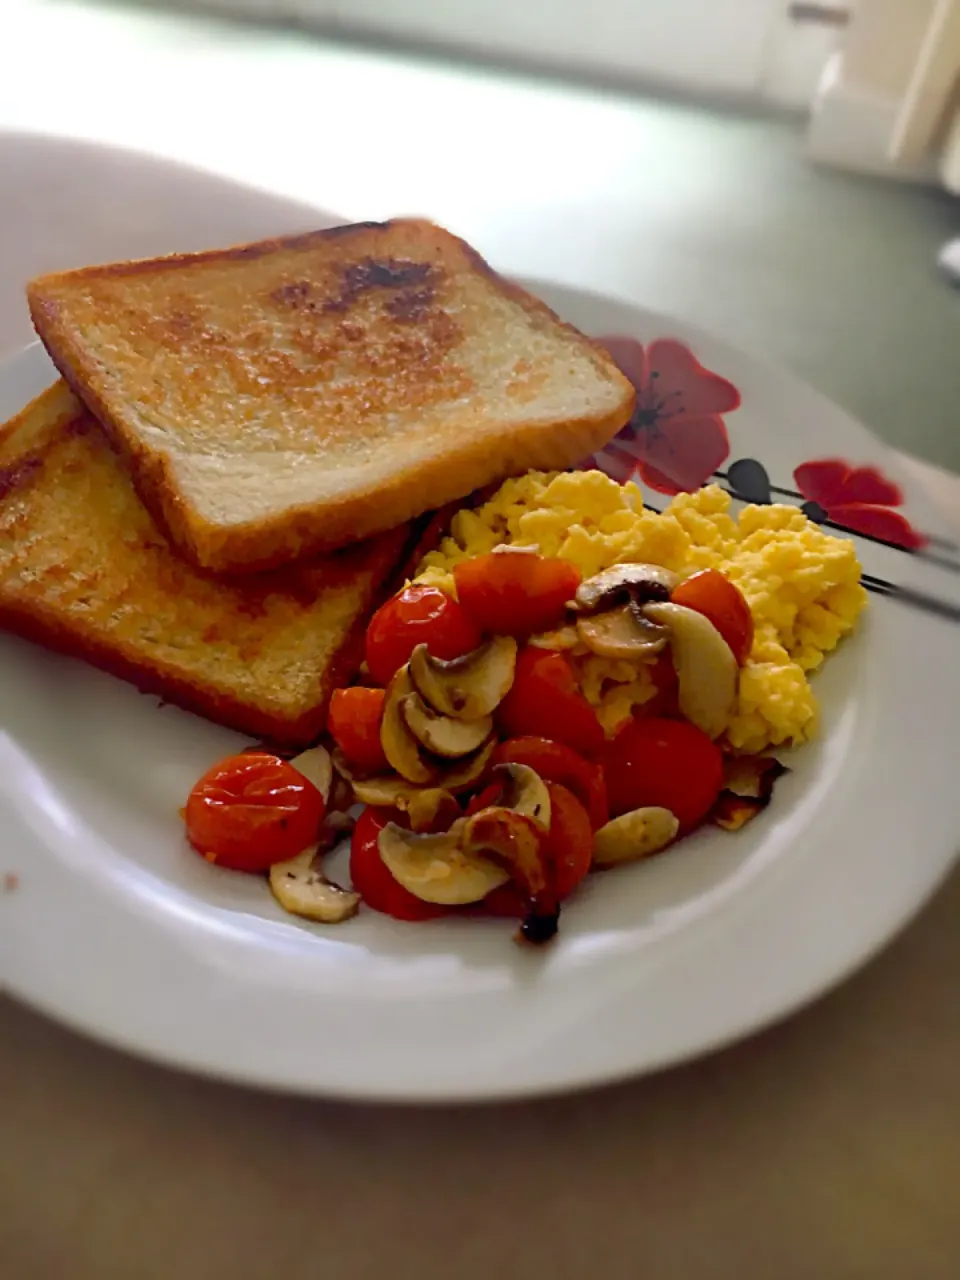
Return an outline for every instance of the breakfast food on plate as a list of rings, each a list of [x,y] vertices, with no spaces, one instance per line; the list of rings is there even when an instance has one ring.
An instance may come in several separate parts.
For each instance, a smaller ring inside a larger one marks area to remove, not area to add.
[[[220,868],[265,876],[280,907],[314,923],[339,924],[366,907],[406,922],[469,914],[515,918],[521,939],[540,944],[556,934],[561,907],[589,873],[652,857],[708,824],[736,832],[767,806],[785,765],[774,752],[800,746],[816,732],[818,711],[809,676],[854,627],[867,599],[853,542],[830,535],[791,505],[732,506],[731,494],[715,485],[677,494],[664,511],[645,509],[640,489],[595,469],[596,455],[632,417],[637,393],[606,352],[520,288],[498,277],[470,247],[430,222],[406,220],[349,226],[227,250],[68,272],[34,281],[27,291],[35,325],[64,378],[0,430],[0,624],[260,740],[208,768],[181,810],[188,845]],[[321,858],[350,834],[350,886],[330,880]]]
[[[336,554],[284,570],[225,583],[200,574],[176,555],[139,501],[126,474],[93,419],[63,383],[57,383],[0,430],[0,624],[27,637],[80,656],[168,700],[247,733],[291,745],[311,743],[324,728],[327,702],[334,687],[349,681],[362,660],[363,630],[371,611],[410,551],[414,532],[409,525]]]
[[[556,317],[542,302],[498,275],[464,242],[425,220],[351,225],[215,252],[96,267],[46,276],[28,285],[29,308],[37,331],[61,373],[99,421],[128,464],[140,497],[183,553],[203,568],[225,572],[272,567],[378,533],[483,486],[534,467],[570,466],[605,445],[632,415],[636,392],[604,349]]]
[[[366,630],[365,683],[334,691],[328,725],[334,774],[350,784],[347,798],[365,806],[352,836],[350,868],[354,891],[365,904],[394,918],[415,921],[468,911],[517,917],[522,938],[542,943],[556,932],[561,905],[590,871],[650,857],[708,822],[735,832],[768,803],[783,765],[768,749],[800,745],[816,731],[817,710],[808,675],[854,626],[866,600],[853,543],[826,534],[791,506],[747,507],[734,519],[727,494],[715,486],[675,497],[664,513],[644,510],[640,490],[593,471],[527,473],[507,481],[480,506],[458,510],[441,545],[425,554],[411,580],[376,612]],[[264,836],[242,818],[251,758],[240,755],[217,765],[239,807],[187,820],[188,838],[211,861],[237,866],[237,847],[262,857]],[[277,880],[301,873],[292,839],[276,850]],[[294,780],[305,758],[283,763],[266,755],[253,772],[284,767]]]
[[[689,580],[671,598],[682,605],[705,593],[715,578],[693,576],[704,570],[721,575],[738,588],[749,608],[749,619],[741,616],[732,648],[741,664],[735,704],[725,734],[733,750],[752,753],[805,741],[816,729],[817,705],[807,677],[852,629],[866,602],[856,550],[851,540],[828,535],[794,506],[747,506],[734,518],[730,495],[716,485],[676,496],[662,514],[643,509],[642,493],[634,484],[619,485],[598,470],[579,472],[530,474],[509,480],[478,510],[462,510],[453,519],[449,536],[423,560],[416,580],[455,593],[457,565],[503,544],[530,548],[573,565],[586,580],[623,562],[651,563]],[[566,634],[554,639],[567,650],[577,681],[608,735],[656,696],[655,663],[620,660]],[[744,649],[744,632],[752,619],[754,636],[750,649]]]

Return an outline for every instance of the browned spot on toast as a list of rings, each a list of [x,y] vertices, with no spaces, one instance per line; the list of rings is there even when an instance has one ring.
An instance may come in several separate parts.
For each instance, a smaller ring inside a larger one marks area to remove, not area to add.
[[[342,267],[339,292],[323,302],[323,311],[329,314],[344,314],[364,295],[379,290],[393,290],[404,289],[414,285],[421,285],[430,291],[430,300],[434,297],[433,283],[438,282],[443,273],[429,263],[401,260],[392,258],[380,260],[369,257]],[[391,302],[387,301],[386,310],[393,315]]]
[[[386,308],[389,313],[397,319],[405,321],[417,322],[423,320],[427,315],[435,296],[433,289],[428,286],[418,290],[412,290],[399,293],[387,303]]]
[[[9,466],[0,469],[0,500],[4,499],[17,489],[21,487],[42,468],[43,462],[41,456],[30,456],[21,459]]]

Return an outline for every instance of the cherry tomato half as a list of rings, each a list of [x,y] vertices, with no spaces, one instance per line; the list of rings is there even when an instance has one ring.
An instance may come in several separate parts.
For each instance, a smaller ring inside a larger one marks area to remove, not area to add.
[[[472,913],[499,918],[523,919],[528,909],[525,897],[516,883],[510,881],[494,890],[470,909]]]
[[[564,620],[566,603],[574,596],[581,580],[580,571],[568,561],[531,552],[506,550],[488,553],[456,564],[453,571],[459,601],[473,621],[482,631],[519,637],[556,628]]]
[[[591,869],[593,849],[593,832],[586,809],[570,790],[556,783],[547,780],[546,784],[551,800],[551,826],[544,839],[542,855],[546,865],[550,887],[558,900],[568,897]],[[514,880],[489,893],[475,908],[481,914],[500,917],[523,918],[529,910],[529,904],[522,890]],[[500,789],[494,785],[474,798],[467,810],[468,814],[496,803]]]
[[[589,761],[566,745],[538,736],[529,735],[509,739],[498,746],[491,760],[492,767],[504,763],[523,764],[535,770],[544,780],[556,783],[570,790],[587,810],[594,830],[607,823],[609,812],[603,768],[594,761]]]
[[[317,788],[290,763],[268,752],[247,752],[226,758],[208,770],[195,785],[187,801],[185,816],[187,836],[191,844],[209,860],[233,870],[262,873],[275,863],[293,858],[316,840],[325,812],[324,800]]]
[[[571,791],[555,782],[545,781],[551,800],[551,825],[544,844],[544,855],[549,865],[557,898],[562,900],[569,896],[590,870],[593,851],[593,829],[586,809]]]
[[[483,809],[497,805],[503,792],[502,784],[492,783],[470,798],[465,809],[465,814],[469,817]]]
[[[602,758],[612,816],[617,816],[637,808],[654,805],[667,808],[676,815],[682,832],[689,831],[705,818],[723,786],[723,763],[720,749],[700,729],[685,721],[656,718],[635,718],[627,723],[607,745]]]
[[[727,642],[739,665],[743,665],[751,651],[754,635],[754,623],[751,611],[742,593],[725,575],[714,569],[707,569],[695,574],[677,587],[671,595],[672,602],[697,611],[709,619]]]
[[[407,662],[414,648],[421,643],[426,643],[431,654],[440,659],[454,659],[479,647],[483,636],[457,601],[438,588],[427,585],[410,585],[387,601],[373,616],[366,632],[366,662],[371,675],[376,682],[385,687],[400,667]]]
[[[679,690],[678,675],[669,651],[660,655],[649,668],[655,692],[651,698],[634,709],[634,715],[641,718],[652,718],[659,717],[674,718],[679,716],[678,694]]]
[[[350,875],[354,889],[371,908],[399,920],[410,921],[423,921],[447,914],[451,908],[422,901],[399,884],[382,861],[378,846],[378,835],[389,822],[394,821],[403,824],[405,820],[392,810],[380,810],[368,807],[362,811],[352,835],[350,858]]]
[[[566,745],[583,755],[596,755],[604,745],[604,733],[593,708],[578,688],[571,665],[563,654],[528,646],[518,654],[513,685],[500,704],[497,713],[498,724],[505,737],[541,736]]]
[[[380,728],[385,700],[385,690],[357,686],[333,691],[329,707],[327,725],[329,732],[349,763],[364,772],[375,773],[387,769],[388,765],[381,743]]]

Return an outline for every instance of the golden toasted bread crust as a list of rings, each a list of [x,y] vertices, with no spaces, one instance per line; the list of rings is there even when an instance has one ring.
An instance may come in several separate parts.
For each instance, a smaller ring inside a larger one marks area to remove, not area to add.
[[[330,693],[353,677],[362,659],[364,630],[372,609],[391,591],[437,532],[406,526],[320,562],[228,583],[198,572],[176,554],[140,504],[124,472],[95,423],[63,385],[57,384],[0,430],[0,626],[63,653],[83,659],[147,692],[242,732],[289,746],[308,745],[323,731]]]
[[[222,573],[272,568],[370,536],[513,473],[567,467],[601,447],[626,423],[635,405],[634,389],[602,348],[559,319],[544,303],[498,275],[472,247],[425,221],[356,224],[217,251],[90,268],[43,277],[27,286],[32,320],[60,372],[103,426],[129,466],[138,491],[159,524],[198,566]],[[577,361],[592,391],[567,412],[556,384]],[[299,484],[308,467],[321,474],[317,491]],[[270,491],[279,496],[272,506],[257,499]]]

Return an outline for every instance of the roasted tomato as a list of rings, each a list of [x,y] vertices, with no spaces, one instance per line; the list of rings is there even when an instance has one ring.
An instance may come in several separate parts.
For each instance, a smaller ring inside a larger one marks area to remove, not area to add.
[[[586,808],[568,788],[545,779],[551,802],[551,826],[543,840],[540,853],[545,880],[544,886],[558,902],[569,896],[590,870],[593,850],[593,830]],[[493,891],[477,906],[484,914],[522,917],[529,899],[515,881]],[[468,815],[497,804],[501,793],[501,786],[494,784],[472,799],[467,808]]]
[[[388,764],[381,744],[380,729],[385,699],[385,690],[357,686],[335,690],[331,698],[327,724],[328,730],[348,762],[362,772],[373,774],[388,769]]]
[[[528,735],[509,739],[498,746],[491,760],[491,768],[501,763],[515,763],[530,766],[543,780],[557,783],[572,792],[587,810],[594,830],[608,821],[609,812],[603,768],[594,761],[589,761],[566,745],[540,736]]]
[[[602,758],[611,812],[614,817],[641,807],[656,806],[668,809],[677,817],[682,832],[689,831],[707,816],[724,784],[723,758],[719,749],[702,731],[686,721],[652,718],[635,718],[626,724],[606,746]]]
[[[245,752],[218,762],[196,783],[188,799],[185,812],[187,836],[191,844],[209,860],[229,869],[261,873],[277,862],[291,859],[317,840],[325,813],[325,803],[318,789],[292,765],[278,756],[264,752]]]
[[[679,585],[671,595],[672,602],[699,612],[710,620],[726,641],[740,666],[744,664],[751,650],[754,636],[754,623],[751,611],[742,593],[726,576],[714,569],[707,569],[695,574]]]
[[[557,899],[562,900],[569,896],[590,870],[593,850],[593,830],[587,810],[569,789],[549,780],[545,782],[551,798],[551,823],[544,847],[544,855],[549,866]]]
[[[451,908],[425,902],[415,896],[395,880],[380,856],[378,845],[379,834],[390,821],[405,824],[405,819],[395,811],[366,807],[360,817],[352,835],[350,858],[350,874],[354,889],[371,908],[397,919],[407,921],[422,921],[448,914]]]
[[[565,615],[565,606],[574,596],[581,580],[580,571],[568,561],[521,550],[503,550],[481,555],[457,564],[453,571],[459,601],[475,624],[485,632],[520,637],[553,629],[561,624]]]
[[[678,698],[679,685],[677,672],[669,651],[660,655],[651,666],[650,671],[656,692],[652,698],[637,708],[636,714],[645,718],[660,717],[675,717],[679,715]]]
[[[447,660],[461,656],[480,646],[482,635],[465,611],[450,595],[435,587],[427,585],[410,585],[387,601],[373,616],[366,632],[366,662],[372,678],[379,684],[385,687],[400,667],[407,662],[414,648],[421,643],[426,643],[429,651],[435,657]]]
[[[502,733],[509,738],[536,736],[562,743],[584,755],[597,755],[605,741],[603,730],[591,705],[578,688],[571,665],[563,654],[528,646],[518,654],[513,685],[497,709],[497,720]]]

